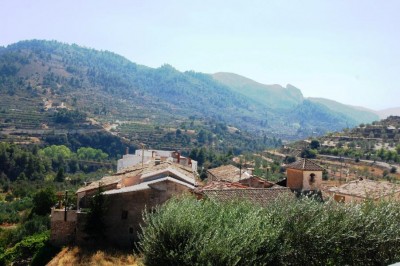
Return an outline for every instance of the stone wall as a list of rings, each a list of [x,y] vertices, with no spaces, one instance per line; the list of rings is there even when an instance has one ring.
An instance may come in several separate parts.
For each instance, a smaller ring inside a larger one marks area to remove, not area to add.
[[[142,212],[146,209],[151,212],[154,207],[163,203],[174,195],[187,192],[188,193],[187,187],[170,181],[166,181],[155,184],[153,188],[139,191],[134,191],[108,195],[106,200],[107,204],[107,213],[105,219],[106,228],[105,229],[105,235],[109,243],[124,248],[132,248],[135,241],[138,241],[138,234],[140,231],[140,224],[143,222],[142,217]]]
[[[145,209],[152,211],[154,207],[163,203],[176,194],[189,193],[186,186],[166,180],[166,181],[150,185],[153,187],[144,190],[119,193],[107,195],[106,200],[106,209],[104,234],[106,239],[107,244],[122,248],[132,248],[135,241],[138,241],[138,232],[140,232],[140,225],[143,221],[142,214]],[[61,209],[53,209],[51,215],[51,243],[56,246],[61,246],[73,243],[80,245],[90,245],[94,243],[95,239],[93,239],[85,233],[86,221],[87,213],[76,211],[67,211],[66,222],[64,219],[65,212]]]
[[[75,210],[69,210],[66,212],[61,209],[52,209],[51,214],[51,230],[50,241],[52,245],[58,246],[62,246],[71,243],[75,241],[76,230],[77,220],[77,214]],[[66,218],[65,216],[66,213]]]
[[[321,189],[322,181],[322,171],[303,171],[303,190],[319,190]],[[311,175],[314,175],[313,179],[312,177],[311,179]]]
[[[287,169],[287,187],[289,187],[291,189],[295,189],[295,190],[304,188],[303,187],[303,173],[301,170],[293,169]]]

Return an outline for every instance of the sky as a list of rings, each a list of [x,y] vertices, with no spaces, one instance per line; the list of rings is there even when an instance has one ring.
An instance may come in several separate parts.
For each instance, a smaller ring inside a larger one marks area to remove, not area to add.
[[[265,84],[291,84],[302,90],[305,97],[324,97],[344,103],[378,110],[393,107],[400,107],[400,15],[400,1],[340,0],[292,0],[234,1],[204,0],[200,1],[186,0],[129,0],[56,0],[0,0],[0,46],[5,46],[22,40],[37,39],[54,40],[117,53],[136,63],[152,67],[159,67],[164,64],[169,64],[181,71],[192,70],[205,73],[232,72]]]

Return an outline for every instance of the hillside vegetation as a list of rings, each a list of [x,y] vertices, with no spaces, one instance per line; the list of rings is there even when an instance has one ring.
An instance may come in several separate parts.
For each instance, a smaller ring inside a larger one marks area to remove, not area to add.
[[[261,104],[266,105],[272,108],[285,109],[291,109],[302,102],[303,98],[301,91],[293,86],[289,85],[285,88],[277,84],[273,85],[268,85],[262,84],[236,74],[230,73],[219,72],[212,75],[214,79],[228,86],[233,90],[256,101]]]
[[[366,108],[356,107],[343,104],[340,103],[335,101],[323,98],[309,98],[309,100],[313,102],[322,104],[331,110],[347,116],[352,118],[356,123],[365,123],[374,121],[379,119],[379,117],[375,112],[367,110]]]
[[[350,125],[369,122],[380,119],[379,117],[374,111],[363,108],[346,105],[332,100],[321,98],[304,98],[302,92],[297,88],[289,84],[285,87],[276,84],[272,85],[265,85],[236,74],[220,72],[220,73],[213,74],[213,78],[223,84],[228,86],[233,90],[262,104],[278,110],[294,110],[300,108],[306,99],[313,103],[322,105],[328,109],[320,112],[334,113],[342,115],[345,120],[347,119],[348,124]],[[317,123],[313,120],[313,124]]]
[[[314,132],[318,134],[358,124],[356,120],[348,115],[334,111],[321,104],[303,100],[300,90],[289,85],[285,89],[279,86],[266,86],[243,78],[235,79],[229,83],[225,80],[215,80],[218,74],[213,76],[192,71],[180,72],[169,65],[153,68],[139,65],[111,52],[95,50],[57,42],[32,40],[20,42],[0,49],[0,119],[2,132],[19,142],[23,140],[14,136],[24,135],[30,137],[40,136],[50,133],[59,134],[97,132],[104,128],[137,144],[151,140],[158,144],[165,143],[164,137],[173,129],[194,130],[194,134],[199,134],[198,127],[211,131],[209,124],[221,123],[236,128],[247,138],[275,137],[285,140],[304,138]],[[176,142],[169,145],[184,148],[193,147],[195,139],[185,132],[186,138],[192,138],[188,143]],[[219,146],[220,140],[217,135],[213,145]],[[241,85],[246,85],[247,94],[241,91]],[[198,128],[190,127],[192,120],[197,123]]]
[[[400,229],[397,225],[400,214],[400,204],[393,202],[365,202],[357,204],[343,204],[332,201],[322,203],[312,199],[281,198],[271,202],[269,206],[265,208],[246,202],[225,202],[199,201],[194,198],[184,198],[169,201],[155,212],[147,213],[145,217],[146,224],[141,237],[140,248],[143,253],[145,265],[386,265],[400,261]]]
[[[378,121],[374,121],[372,124],[361,124],[357,127],[352,129],[348,129],[342,132],[333,133],[316,139],[319,143],[314,148],[318,154],[340,156],[350,157],[357,160],[361,159],[377,161],[382,161],[390,163],[400,163],[400,117],[391,116],[386,119]]]

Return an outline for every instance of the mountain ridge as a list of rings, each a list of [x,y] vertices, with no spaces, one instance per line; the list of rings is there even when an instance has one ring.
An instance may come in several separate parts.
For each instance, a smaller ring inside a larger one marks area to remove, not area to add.
[[[235,79],[242,79],[245,84],[252,83],[253,97],[245,96],[240,86],[229,86],[220,81],[216,80],[215,76],[192,71],[181,72],[167,64],[157,68],[153,68],[134,63],[124,57],[108,51],[103,51],[52,41],[31,40],[19,42],[0,49],[0,94],[5,95],[11,100],[18,102],[22,93],[39,105],[31,108],[40,113],[43,107],[40,102],[46,99],[65,104],[68,108],[84,112],[103,123],[113,124],[117,121],[134,121],[150,125],[160,125],[169,124],[173,127],[190,121],[189,117],[197,117],[224,123],[251,132],[257,136],[273,136],[288,140],[305,137],[316,132],[322,134],[327,131],[333,131],[360,123],[346,114],[334,111],[319,103],[316,103],[304,98],[300,90],[289,84],[285,88],[279,85],[268,86],[235,74]],[[268,97],[268,93],[262,96],[270,102],[265,102],[257,96],[258,91],[268,89],[276,93],[282,98],[282,103],[276,103],[276,97]]]
[[[400,116],[400,107],[392,107],[394,108],[389,108],[376,111],[376,113],[381,117],[379,118],[384,119],[390,116]]]
[[[304,98],[301,91],[297,88],[292,85],[288,84],[286,88],[278,84],[267,85],[258,82],[246,77],[242,76],[238,74],[225,72],[218,72],[212,75],[212,77],[223,84],[228,86],[234,90],[255,100],[261,103],[267,104],[273,108],[287,109],[296,105],[300,103]],[[275,100],[280,97],[280,102]],[[246,89],[246,93],[242,92]]]

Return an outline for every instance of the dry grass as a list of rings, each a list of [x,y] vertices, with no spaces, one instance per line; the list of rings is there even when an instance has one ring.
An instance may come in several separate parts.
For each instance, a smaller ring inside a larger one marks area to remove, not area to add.
[[[93,250],[85,249],[78,247],[66,247],[61,250],[57,256],[52,259],[47,265],[49,266],[64,265],[88,265],[105,266],[128,265],[143,265],[140,258],[134,256],[131,251],[129,254],[128,252],[103,250]]]

